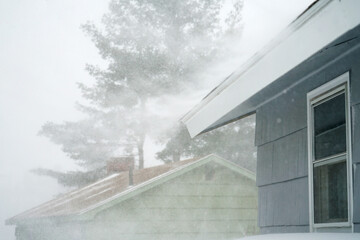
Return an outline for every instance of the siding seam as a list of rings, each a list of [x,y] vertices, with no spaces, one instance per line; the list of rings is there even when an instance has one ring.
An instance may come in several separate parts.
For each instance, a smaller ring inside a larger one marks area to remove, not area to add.
[[[308,128],[306,127],[308,126],[306,126],[302,128],[291,132],[283,136],[281,136],[277,138],[270,141],[269,141],[257,146],[258,147],[260,147],[264,145],[269,144],[284,138],[296,133],[301,131]]]
[[[359,102],[351,103],[351,107],[355,107],[360,106],[360,100]]]
[[[303,179],[303,178],[307,178],[308,176],[309,175],[305,175],[303,176],[302,176],[286,180],[277,182],[269,183],[262,185],[257,186],[260,187],[264,187],[277,184],[289,182],[296,180]]]

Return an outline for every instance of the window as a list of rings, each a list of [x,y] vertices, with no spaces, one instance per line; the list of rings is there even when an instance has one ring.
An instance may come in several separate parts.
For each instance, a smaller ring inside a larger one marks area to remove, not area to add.
[[[350,131],[348,101],[348,72],[319,88],[314,90],[308,94],[308,129],[309,151],[309,180],[310,202],[310,222],[313,230],[324,227],[350,227],[351,219],[350,173],[349,169],[350,161]]]

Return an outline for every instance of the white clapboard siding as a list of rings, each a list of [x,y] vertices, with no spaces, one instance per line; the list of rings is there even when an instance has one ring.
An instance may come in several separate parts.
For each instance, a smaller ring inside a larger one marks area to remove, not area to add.
[[[222,239],[230,239],[237,238],[258,233],[257,208],[258,199],[254,176],[245,170],[239,170],[237,166],[227,163],[222,164],[217,161],[210,161],[194,167],[175,177],[157,184],[153,184],[145,190],[94,213],[91,218],[80,219],[75,216],[62,216],[62,218],[44,218],[31,222],[25,222],[17,228],[17,240],[40,239],[63,240],[76,240],[80,239],[93,240],[112,240],[116,239],[133,240],[165,240]]]
[[[94,220],[88,228],[92,231],[87,231],[89,239],[108,239],[101,235],[104,231],[111,232],[113,236],[119,236],[119,239],[219,239],[252,235],[258,232],[257,223],[257,189],[254,181],[240,175],[224,167],[209,162],[208,165],[198,168],[179,177],[147,191],[133,198],[127,200],[97,215]],[[210,179],[206,177],[211,168],[215,173]]]

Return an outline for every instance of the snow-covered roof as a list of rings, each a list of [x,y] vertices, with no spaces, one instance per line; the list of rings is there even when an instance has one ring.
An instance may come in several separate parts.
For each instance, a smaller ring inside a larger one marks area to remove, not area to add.
[[[254,56],[244,65],[239,69],[233,73],[211,92],[196,106],[181,119],[186,125],[192,137],[253,113],[256,111],[257,107],[264,103],[272,96],[258,93],[269,85],[344,34],[360,24],[360,1],[356,0],[318,0],[294,21],[272,41]]]
[[[29,220],[42,220],[50,218],[56,218],[59,220],[65,220],[69,219],[76,220],[80,220],[91,219],[96,213],[137,195],[156,186],[210,162],[215,162],[248,178],[255,181],[255,174],[237,165],[215,155],[211,155],[198,159],[191,159],[138,170],[133,171],[133,185],[129,187],[129,172],[116,173],[94,183],[74,191],[68,193],[60,197],[42,204],[39,206],[24,212],[7,220],[6,224],[16,224],[20,222],[25,222]]]

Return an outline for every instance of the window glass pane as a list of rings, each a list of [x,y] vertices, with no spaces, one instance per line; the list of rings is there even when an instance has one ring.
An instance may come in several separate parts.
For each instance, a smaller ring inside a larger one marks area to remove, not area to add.
[[[347,180],[346,161],[342,161],[342,162],[314,167],[314,223],[321,223],[346,222],[348,218],[347,193]]]
[[[321,159],[327,157],[340,153],[346,152],[346,128],[345,121],[346,123],[345,114],[345,93],[343,93],[319,105],[314,107],[314,130],[315,140],[314,138],[315,146],[315,160]]]

